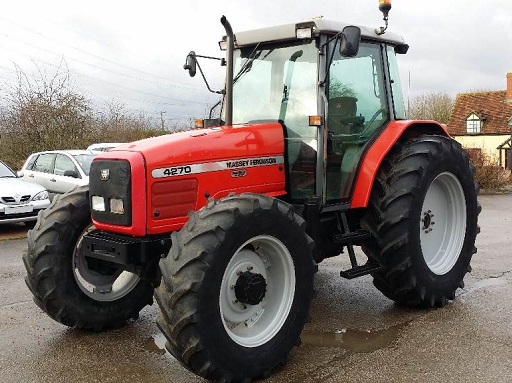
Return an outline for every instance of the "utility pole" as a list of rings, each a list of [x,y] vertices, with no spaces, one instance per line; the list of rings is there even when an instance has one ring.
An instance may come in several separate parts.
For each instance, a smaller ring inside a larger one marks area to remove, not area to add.
[[[161,118],[161,127],[163,131],[165,127],[164,128],[164,123],[163,114],[167,112],[164,111],[162,111],[160,112]]]

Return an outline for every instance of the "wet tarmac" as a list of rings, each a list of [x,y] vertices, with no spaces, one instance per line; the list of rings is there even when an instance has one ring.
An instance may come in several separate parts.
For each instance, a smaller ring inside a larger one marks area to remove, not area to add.
[[[458,290],[456,300],[440,309],[428,310],[406,309],[396,306],[373,287],[370,276],[350,281],[339,278],[339,271],[346,266],[346,259],[331,259],[321,264],[315,280],[316,295],[311,310],[311,322],[307,324],[301,337],[302,345],[291,352],[287,365],[274,372],[266,382],[429,382],[512,382],[512,327],[509,322],[512,311],[512,230],[512,195],[485,195],[480,198],[483,210],[479,220],[482,231],[477,240],[479,251],[473,258],[473,271],[466,279],[466,287]],[[159,310],[155,305],[144,308],[138,320],[121,329],[100,333],[72,330],[53,321],[35,305],[23,281],[24,273],[21,256],[26,247],[23,231],[12,234],[21,238],[7,240],[0,227],[0,382],[164,382],[183,383],[204,381],[185,369],[165,351],[165,340],[154,323]]]

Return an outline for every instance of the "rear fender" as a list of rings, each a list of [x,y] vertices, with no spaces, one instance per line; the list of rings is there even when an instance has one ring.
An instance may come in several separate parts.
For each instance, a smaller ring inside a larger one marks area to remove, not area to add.
[[[374,181],[380,166],[384,158],[400,138],[412,138],[424,134],[429,134],[449,136],[446,126],[437,122],[428,120],[399,120],[390,122],[385,129],[372,145],[366,153],[361,163],[360,169],[358,173],[350,206],[350,208],[362,208],[367,207]]]

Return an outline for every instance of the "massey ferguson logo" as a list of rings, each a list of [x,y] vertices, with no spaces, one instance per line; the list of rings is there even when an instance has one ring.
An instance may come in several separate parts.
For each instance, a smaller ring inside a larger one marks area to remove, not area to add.
[[[100,178],[102,181],[106,181],[110,179],[109,178],[110,174],[109,169],[102,169],[100,174]]]
[[[247,175],[247,171],[244,169],[238,169],[240,170],[235,170],[231,171],[231,176],[232,178],[236,178],[245,177]]]

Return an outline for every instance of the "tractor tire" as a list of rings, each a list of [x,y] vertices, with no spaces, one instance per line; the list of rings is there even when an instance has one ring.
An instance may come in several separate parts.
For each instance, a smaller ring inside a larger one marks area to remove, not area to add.
[[[34,296],[35,303],[53,319],[69,327],[99,331],[105,329],[122,327],[127,320],[138,318],[139,311],[148,304],[152,304],[152,296],[154,289],[150,282],[141,279],[138,275],[124,271],[112,263],[87,259],[81,253],[81,240],[86,232],[94,229],[91,221],[88,194],[88,185],[74,189],[68,193],[56,197],[48,208],[40,213],[35,228],[28,232],[28,250],[23,258],[27,274],[24,280]]]
[[[398,144],[388,155],[381,166],[374,184],[367,213],[361,224],[373,234],[373,239],[364,244],[363,249],[370,259],[379,262],[382,266],[381,270],[373,274],[375,286],[387,297],[401,305],[426,307],[443,306],[448,300],[454,300],[456,289],[463,286],[463,278],[470,269],[471,256],[476,252],[475,239],[479,231],[477,220],[480,209],[477,199],[478,187],[474,178],[474,168],[469,162],[468,155],[456,141],[446,137],[425,135]]]
[[[247,382],[268,376],[275,367],[286,363],[288,352],[300,342],[299,336],[307,319],[313,292],[313,278],[317,268],[312,257],[313,241],[305,234],[305,222],[293,212],[293,207],[281,201],[259,194],[242,194],[221,199],[190,215],[189,220],[182,230],[172,235],[172,246],[168,256],[160,261],[162,281],[154,295],[162,311],[157,322],[168,341],[166,347],[177,360],[194,373],[207,379],[225,382]]]

